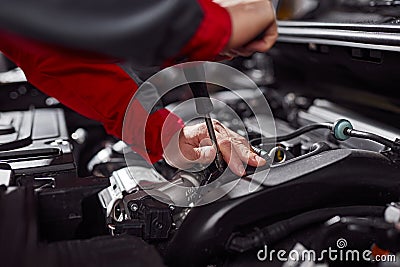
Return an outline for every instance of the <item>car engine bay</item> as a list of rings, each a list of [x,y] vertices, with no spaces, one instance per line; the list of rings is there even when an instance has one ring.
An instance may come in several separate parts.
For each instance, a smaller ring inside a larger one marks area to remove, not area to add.
[[[210,96],[228,105],[244,124],[246,133],[236,120],[216,105],[211,117],[241,135],[247,135],[254,150],[269,162],[265,168],[246,168],[246,176],[240,177],[228,172],[221,180],[216,165],[192,173],[175,169],[162,160],[152,166],[121,141],[106,134],[101,125],[74,112],[23,80],[0,83],[0,236],[12,242],[0,250],[18,246],[18,251],[3,254],[5,261],[17,259],[19,254],[34,259],[50,251],[69,267],[74,263],[124,266],[133,261],[139,266],[326,266],[399,266],[400,260],[400,100],[398,66],[400,61],[398,46],[359,39],[346,40],[329,36],[318,38],[310,32],[317,29],[363,31],[366,24],[340,26],[319,21],[314,9],[303,22],[287,20],[280,22],[281,38],[270,52],[225,63],[244,73],[255,82],[268,103],[274,118],[275,129],[260,129],[257,121],[269,118],[259,94],[250,89],[238,87],[231,91],[209,85]],[[187,86],[163,97],[164,106],[171,109],[193,96]],[[347,5],[338,11],[349,10],[353,5],[374,2],[365,9],[379,8],[380,2],[391,2],[394,8],[398,1],[346,1]],[[369,251],[368,257],[343,258],[346,251]],[[310,259],[291,259],[311,251],[316,254]],[[338,261],[323,253],[331,248],[335,248]],[[249,107],[262,111],[257,119]],[[175,186],[186,188],[183,192],[177,191]],[[174,204],[184,200],[187,206]],[[387,261],[379,261],[377,257],[386,257]],[[379,32],[393,31],[384,27]],[[279,255],[278,251],[287,251],[286,255]],[[206,183],[212,186],[201,190]],[[393,18],[393,12],[384,15]]]

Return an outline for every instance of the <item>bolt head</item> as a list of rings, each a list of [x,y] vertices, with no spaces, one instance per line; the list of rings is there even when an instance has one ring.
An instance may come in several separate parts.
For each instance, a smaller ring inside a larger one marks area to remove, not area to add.
[[[137,204],[136,203],[132,203],[132,205],[131,203],[129,207],[131,211],[136,212],[139,208]]]

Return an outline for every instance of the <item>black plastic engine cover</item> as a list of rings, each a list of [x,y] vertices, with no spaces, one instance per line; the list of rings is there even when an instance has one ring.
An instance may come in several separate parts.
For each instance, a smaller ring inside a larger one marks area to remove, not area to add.
[[[64,113],[61,109],[33,109],[26,111],[22,111],[4,112],[0,113],[0,124],[3,130],[0,133],[0,161],[8,163],[14,171],[17,181],[19,176],[29,176],[36,177],[53,176],[58,173],[75,172],[75,166],[67,131]]]
[[[399,200],[400,192],[400,167],[378,153],[359,150],[349,150],[342,149],[327,151],[286,164],[272,168],[264,183],[264,189],[246,196],[217,202],[191,210],[167,248],[166,259],[172,266],[205,265],[223,258],[225,251],[224,247],[230,236],[235,231],[262,225],[266,225],[310,210],[327,207],[335,207],[355,205],[384,205],[390,202]],[[237,187],[243,182],[248,189],[248,180],[242,179]]]

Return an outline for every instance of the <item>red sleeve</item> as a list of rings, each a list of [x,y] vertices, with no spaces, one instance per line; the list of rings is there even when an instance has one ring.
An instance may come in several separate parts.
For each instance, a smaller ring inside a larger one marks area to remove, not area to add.
[[[130,100],[138,88],[135,82],[111,59],[80,51],[76,51],[40,43],[15,36],[0,31],[0,50],[23,69],[29,82],[45,93],[56,98],[65,105],[88,117],[102,122],[109,134],[122,138],[122,131],[125,112]],[[192,38],[181,51],[180,55],[191,60],[214,60],[226,45],[231,35],[231,23],[228,11],[209,0],[198,0],[204,12],[202,22]],[[163,143],[168,142],[174,133],[183,127],[182,121],[177,117],[166,110],[162,109],[149,115],[144,128],[133,126],[132,133],[124,137],[126,142],[132,145],[135,150],[143,156],[149,155],[151,161],[154,162],[160,159],[162,155],[161,130],[168,128],[163,134]],[[131,116],[132,121],[141,121],[146,112],[139,102],[134,104],[135,108]]]
[[[131,99],[137,90],[138,86],[124,70],[114,63],[103,59],[99,60],[82,57],[77,53],[28,40],[12,35],[0,31],[0,50],[19,66],[23,69],[29,82],[45,93],[56,98],[65,105],[87,117],[102,122],[108,133],[122,139],[122,129],[125,113]],[[140,103],[136,103],[137,109],[132,111],[130,119],[137,122],[144,117],[148,117],[146,126],[138,129],[133,128],[128,141],[136,151],[147,159],[147,153],[153,163],[162,157],[161,132],[166,118],[171,113],[164,109],[159,110],[151,114],[144,114],[144,110]],[[165,133],[164,140],[169,140],[175,132],[182,128],[182,121],[172,113],[167,124],[169,128]],[[146,139],[146,146],[141,143]]]
[[[198,0],[203,10],[203,20],[196,32],[189,42],[185,45],[176,59],[183,58],[193,61],[213,61],[217,59],[221,51],[225,48],[229,41],[231,36],[232,28],[230,16],[227,10],[219,5],[209,0]]]

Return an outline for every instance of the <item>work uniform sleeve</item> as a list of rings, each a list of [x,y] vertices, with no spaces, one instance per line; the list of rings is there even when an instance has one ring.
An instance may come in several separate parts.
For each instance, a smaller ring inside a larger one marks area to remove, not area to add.
[[[121,58],[138,65],[162,65],[183,60],[214,60],[228,42],[231,34],[231,21],[227,11],[210,0],[121,0],[117,3],[107,0],[88,0],[82,1],[60,0],[3,0],[0,9],[0,50],[23,69],[29,82],[45,93],[56,98],[63,104],[88,117],[102,122],[108,133],[122,139],[122,131],[125,112],[133,95],[137,89],[137,85],[125,71],[117,64]],[[182,121],[175,115],[162,108],[149,111],[136,99],[132,104],[134,112],[130,112],[130,121],[144,123],[146,127],[137,127],[133,124],[131,133],[124,138],[137,152],[155,162],[162,157],[162,144],[167,144],[172,135],[182,128]],[[145,114],[149,115],[145,122],[142,121]]]
[[[29,82],[45,93],[56,98],[66,106],[92,119],[102,122],[108,133],[122,139],[122,131],[125,112],[138,87],[134,80],[115,62],[103,62],[82,58],[67,50],[63,50],[24,39],[20,37],[0,32],[0,50],[23,69]],[[169,142],[170,137],[183,127],[182,119],[162,108],[154,109],[148,112],[138,100],[131,102],[135,109],[130,109],[128,121],[132,131],[125,135],[125,141],[131,145],[134,150],[153,163],[162,158],[161,132],[163,136],[163,141]],[[145,117],[147,120],[141,124]],[[141,127],[138,125],[146,125]]]
[[[26,37],[78,50],[91,51],[121,59],[126,59],[138,65],[161,65],[171,59],[177,60],[183,58],[201,60],[213,60],[227,43],[231,33],[231,24],[228,12],[223,8],[209,0],[119,0],[118,2],[106,0],[87,0],[83,1],[65,0],[2,0],[0,11],[0,29],[14,32]]]

